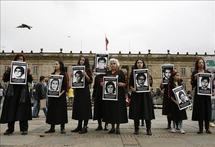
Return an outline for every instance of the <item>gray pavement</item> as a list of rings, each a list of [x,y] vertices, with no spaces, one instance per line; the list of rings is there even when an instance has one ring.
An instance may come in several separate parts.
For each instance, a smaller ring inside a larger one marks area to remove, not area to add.
[[[49,129],[49,125],[45,123],[45,117],[41,110],[39,118],[35,118],[31,121],[29,121],[29,130],[28,135],[24,136],[20,135],[18,122],[16,123],[15,130],[14,134],[9,136],[4,136],[3,133],[6,129],[7,125],[5,124],[1,125],[0,136],[0,147],[22,147],[20,146],[28,147],[68,147],[72,146],[79,147],[139,147],[165,147],[169,146],[174,147],[215,147],[215,128],[211,128],[212,134],[207,134],[205,133],[201,135],[197,134],[198,128],[198,123],[190,120],[192,111],[187,110],[188,118],[183,124],[186,134],[180,134],[180,132],[175,133],[171,133],[166,129],[166,117],[161,115],[161,109],[155,109],[156,119],[152,121],[152,136],[147,136],[145,132],[145,127],[140,127],[140,135],[133,135],[133,121],[129,119],[129,123],[121,125],[121,135],[109,134],[108,135],[107,131],[95,131],[97,125],[97,121],[89,121],[88,129],[88,133],[86,134],[71,133],[70,131],[77,126],[77,120],[71,120],[71,110],[67,112],[69,113],[69,122],[66,126],[66,134],[60,134],[60,126],[56,126],[56,132],[52,134],[44,134],[44,130],[45,131]],[[110,128],[110,124],[108,127]]]

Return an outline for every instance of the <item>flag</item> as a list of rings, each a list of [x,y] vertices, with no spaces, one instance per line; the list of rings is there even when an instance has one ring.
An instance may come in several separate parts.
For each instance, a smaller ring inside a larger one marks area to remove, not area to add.
[[[109,42],[106,36],[105,37],[106,48],[106,52],[108,48],[108,44]]]

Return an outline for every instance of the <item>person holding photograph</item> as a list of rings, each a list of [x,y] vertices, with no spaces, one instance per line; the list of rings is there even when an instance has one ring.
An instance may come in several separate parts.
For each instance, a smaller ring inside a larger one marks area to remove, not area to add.
[[[103,101],[103,113],[104,113],[103,117],[103,121],[106,123],[110,123],[112,126],[111,131],[110,129],[109,133],[113,133],[120,134],[120,124],[123,123],[127,123],[128,121],[127,117],[127,113],[125,97],[125,86],[126,88],[125,76],[122,70],[120,70],[120,67],[119,62],[117,59],[113,58],[109,60],[110,71],[107,72],[106,76],[109,76],[118,77],[118,101],[104,100]],[[104,83],[103,86],[105,86]],[[115,127],[116,124],[116,129]]]
[[[185,131],[183,129],[182,121],[187,119],[186,111],[185,109],[181,110],[179,110],[178,105],[178,101],[177,101],[175,96],[172,90],[173,89],[177,87],[177,86],[181,86],[183,84],[181,79],[179,73],[173,70],[169,80],[168,87],[168,96],[171,100],[170,105],[170,114],[173,121],[173,128],[171,130],[172,133],[175,133],[177,128],[176,128],[178,124],[178,128],[180,129],[181,134],[185,134]],[[179,93],[179,98],[182,98],[184,94],[181,90]]]
[[[21,135],[27,135],[28,133],[28,120],[31,120],[32,118],[31,101],[29,94],[29,88],[28,84],[24,85],[15,85],[9,84],[6,90],[5,100],[4,101],[2,110],[2,114],[0,119],[0,123],[8,123],[8,127],[6,131],[5,130],[4,135],[9,135],[13,133],[14,131],[14,129],[15,121],[19,121]],[[9,82],[10,80],[10,72],[14,72],[10,70],[12,69],[10,68],[7,69],[3,76],[3,81],[5,82]],[[25,56],[22,54],[17,54],[14,59],[14,61],[26,62],[25,61]],[[27,75],[27,81],[28,83],[32,83],[33,79],[29,69],[28,68]]]
[[[98,122],[98,128],[97,126],[96,131],[99,131],[103,129],[102,125],[103,113],[103,108],[102,110],[103,104],[102,98],[103,86],[101,84],[103,80],[103,76],[105,75],[101,74],[98,74],[100,75],[96,75],[94,80],[93,91],[92,96],[94,103],[94,109],[93,120],[97,120]],[[107,123],[105,123],[104,130],[107,130]]]
[[[88,132],[87,131],[88,120],[92,118],[91,97],[90,99],[90,87],[89,87],[92,82],[92,73],[90,69],[89,59],[83,56],[80,56],[77,65],[81,66],[85,66],[85,70],[83,73],[85,76],[85,84],[84,88],[75,88],[74,91],[74,98],[72,115],[72,119],[78,120],[78,127],[71,131],[72,132],[79,132],[79,134],[83,134]],[[83,128],[82,126],[83,120],[84,122]]]
[[[205,62],[203,58],[200,57],[196,59],[195,65],[195,69],[192,74],[191,77],[191,81],[192,89],[195,90],[194,98],[193,103],[193,107],[192,120],[194,121],[198,121],[199,127],[199,131],[196,133],[201,134],[203,133],[203,120],[205,123],[205,129],[207,134],[211,134],[211,132],[209,128],[209,124],[211,117],[211,96],[202,95],[198,95],[197,92],[197,88],[201,85],[197,85],[197,74],[200,73],[209,73],[205,68]]]
[[[134,120],[134,134],[139,134],[139,120],[145,120],[146,124],[146,131],[147,135],[152,135],[151,128],[151,120],[155,118],[153,104],[152,97],[150,92],[146,92],[136,93],[136,88],[135,90],[134,85],[133,70],[136,69],[145,69],[146,67],[145,63],[143,59],[137,59],[135,63],[132,70],[130,75],[129,86],[131,91],[132,91],[131,95],[131,99],[129,111],[129,118]],[[151,79],[149,80],[150,82],[150,86],[152,86],[152,78],[150,75]]]
[[[49,130],[47,131],[44,132],[46,133],[54,133],[55,131],[55,125],[60,125],[61,134],[65,134],[65,124],[68,123],[67,105],[66,94],[66,93],[68,89],[68,85],[69,79],[66,71],[65,70],[64,63],[61,61],[55,61],[54,68],[54,73],[53,71],[52,75],[63,75],[63,79],[61,88],[60,95],[58,98],[54,97],[48,97],[48,105],[47,112],[46,123],[50,124],[51,126]],[[58,79],[56,80],[52,80],[50,88],[51,87],[54,89],[52,90],[57,90],[59,85],[59,83]]]

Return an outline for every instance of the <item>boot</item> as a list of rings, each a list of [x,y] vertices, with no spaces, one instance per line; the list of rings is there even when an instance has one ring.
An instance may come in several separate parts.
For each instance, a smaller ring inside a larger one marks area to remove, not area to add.
[[[61,124],[60,128],[61,126],[61,134],[66,134],[65,129],[65,124]]]
[[[197,134],[202,134],[203,132],[203,120],[199,120],[198,122],[199,126],[199,132],[198,130]]]
[[[88,132],[87,130],[87,126],[84,126],[80,132],[79,130],[79,134],[84,134]]]
[[[146,123],[147,135],[151,135],[150,136],[152,135],[151,130],[151,120],[146,120]]]
[[[134,126],[135,130],[134,129],[134,134],[137,135],[139,134],[139,120],[135,120],[134,122]]]
[[[209,121],[207,120],[205,120],[205,129],[207,134],[212,134],[212,133],[209,128]]]
[[[117,124],[116,127],[116,134],[120,134],[120,126],[119,128],[120,124]]]
[[[78,125],[76,129],[70,131],[73,132],[78,132],[82,130],[82,120],[79,120],[78,123]]]
[[[51,128],[47,131],[44,132],[46,133],[54,133],[55,131],[55,125],[51,125]]]
[[[113,124],[112,123],[112,127],[111,130],[107,133],[111,134],[115,133],[115,125]]]

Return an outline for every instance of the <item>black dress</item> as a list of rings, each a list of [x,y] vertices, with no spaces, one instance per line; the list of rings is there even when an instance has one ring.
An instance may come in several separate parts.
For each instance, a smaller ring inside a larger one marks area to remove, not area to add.
[[[129,118],[135,120],[143,119],[146,120],[150,120],[155,119],[153,103],[151,94],[150,92],[146,92],[140,93],[132,92],[131,97],[131,99],[129,111]],[[134,87],[134,83],[133,72],[131,72],[130,77],[129,83],[129,87]]]
[[[180,110],[179,109],[178,105],[174,102],[173,101],[173,100],[171,100],[170,103],[169,115],[171,116],[172,120],[177,121],[186,120],[187,118],[186,109]],[[168,93],[170,100],[172,96],[172,98],[175,98],[173,99],[176,100],[175,96],[172,90],[173,89],[176,87],[175,83],[173,83],[169,82],[168,87]],[[178,84],[179,86],[183,84],[181,82],[180,81]]]
[[[61,73],[59,74],[64,76],[63,78],[61,90],[62,91],[64,90],[65,92],[59,97],[48,97],[48,110],[47,112],[46,123],[53,125],[56,125],[68,123],[67,105],[66,95],[68,80],[64,77],[68,75],[64,75],[67,73]]]
[[[102,99],[102,96],[103,88],[100,84],[103,80],[103,76],[105,75],[99,74],[101,75],[97,75],[95,78],[93,88],[93,92],[92,96],[94,99],[94,111],[93,120],[95,120],[102,119],[103,117]]]
[[[170,109],[171,101],[172,101],[168,96],[168,84],[165,84],[161,86],[161,89],[164,89],[163,99],[162,110],[162,115],[168,115],[170,113]]]
[[[193,78],[195,77],[193,76],[199,72],[195,71],[192,74],[191,78],[191,82],[193,90],[195,90],[195,92],[193,102],[193,107],[192,120],[196,121],[205,120],[209,120],[207,121],[211,120],[211,110],[212,112],[211,105],[211,96],[199,95],[197,93],[197,79]],[[204,71],[207,73],[208,73],[208,71]]]
[[[5,99],[3,104],[2,113],[0,121],[0,123],[7,123],[17,121],[27,121],[32,119],[31,101],[29,91],[28,84],[24,85],[13,85],[9,84],[7,89],[6,92]],[[10,79],[10,70],[9,70],[5,72],[3,76],[3,80],[4,82],[8,82]],[[32,75],[28,74],[27,77],[27,82],[31,83],[33,80]]]
[[[88,73],[88,75],[90,79],[90,81],[87,81],[86,77],[85,80],[85,87],[83,88],[78,88],[74,89],[74,100],[73,104],[72,119],[79,120],[87,120],[92,118],[92,111],[91,104],[90,91],[89,87],[92,82],[92,78]]]
[[[119,124],[122,123],[126,123],[128,122],[127,113],[126,105],[125,92],[125,88],[123,87],[118,87],[118,101],[115,101],[103,100],[103,110],[104,114],[103,117],[103,121],[107,123],[115,123]],[[118,76],[118,82],[122,82],[125,83],[125,76],[123,72],[124,71],[119,70],[119,71],[114,74],[114,75],[109,71],[107,72],[107,76]]]

